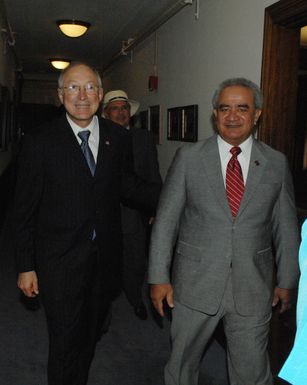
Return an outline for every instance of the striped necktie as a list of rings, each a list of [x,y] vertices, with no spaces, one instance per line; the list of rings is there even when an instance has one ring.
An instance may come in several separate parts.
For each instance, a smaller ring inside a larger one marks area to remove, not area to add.
[[[240,147],[235,146],[230,149],[232,156],[227,166],[226,175],[226,191],[227,197],[233,218],[235,218],[238,212],[240,205],[241,200],[243,196],[244,190],[244,184],[241,167],[237,157],[241,152]]]
[[[95,170],[96,166],[95,160],[92,152],[89,146],[88,139],[89,139],[90,131],[88,130],[84,130],[86,131],[80,131],[78,134],[82,142],[81,143],[81,149],[84,155],[89,167],[92,174],[93,175],[95,174]]]

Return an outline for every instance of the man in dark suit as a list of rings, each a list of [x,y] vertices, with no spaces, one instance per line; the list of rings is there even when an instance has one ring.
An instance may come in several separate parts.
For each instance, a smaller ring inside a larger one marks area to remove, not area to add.
[[[147,242],[148,228],[154,214],[140,210],[132,209],[122,204],[123,257],[123,288],[128,300],[133,307],[136,315],[143,320],[147,319],[147,311],[142,298],[142,290],[147,263]],[[122,126],[129,130],[132,136],[132,140],[134,167],[134,171],[142,180],[155,185],[159,190],[162,184],[157,157],[157,152],[151,131],[130,126],[130,119],[137,111],[139,107],[139,103],[135,100],[129,99],[127,93],[121,90],[114,90],[105,94],[103,101],[103,113],[105,117]]]
[[[14,215],[16,232],[16,258],[18,273],[18,286],[26,296],[33,297],[40,294],[46,313],[49,337],[48,385],[85,385],[97,341],[114,292],[118,289],[121,260],[121,234],[120,201],[129,202],[134,207],[154,208],[159,195],[154,186],[147,186],[134,175],[131,142],[128,132],[120,126],[95,115],[103,96],[101,78],[97,72],[84,63],[74,63],[61,73],[58,83],[58,96],[66,111],[60,118],[49,123],[25,137],[19,161]]]
[[[172,309],[172,353],[165,369],[165,385],[197,385],[201,360],[204,350],[218,323],[222,318],[227,342],[228,371],[231,385],[273,385],[267,351],[268,334],[272,306],[279,304],[281,313],[290,306],[290,290],[296,286],[298,275],[297,253],[299,240],[292,182],[286,158],[283,154],[254,139],[252,133],[261,113],[262,97],[259,87],[243,77],[223,81],[213,97],[213,110],[218,134],[203,142],[179,149],[170,168],[162,192],[152,235],[150,255],[149,279],[153,304],[162,316],[164,299]],[[276,266],[276,286],[273,290],[273,273]],[[174,246],[175,254],[172,261]]]

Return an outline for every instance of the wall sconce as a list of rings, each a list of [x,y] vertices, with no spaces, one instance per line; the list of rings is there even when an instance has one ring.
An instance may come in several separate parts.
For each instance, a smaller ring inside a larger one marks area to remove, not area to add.
[[[67,35],[66,36],[74,38],[79,37],[86,33],[86,32],[90,26],[90,23],[85,22],[76,20],[61,20],[57,21],[57,23],[58,28],[59,27],[63,34]]]
[[[49,59],[50,62],[53,67],[57,69],[62,70],[66,68],[70,65],[70,60],[62,59]]]
[[[14,47],[16,42],[15,39],[14,34],[11,29],[10,25],[8,23],[8,28],[1,28],[1,32],[3,37],[3,42],[4,42],[3,46],[4,54],[5,56],[7,53],[7,47]]]
[[[307,26],[305,26],[301,28],[300,37],[300,45],[306,47],[307,47]]]

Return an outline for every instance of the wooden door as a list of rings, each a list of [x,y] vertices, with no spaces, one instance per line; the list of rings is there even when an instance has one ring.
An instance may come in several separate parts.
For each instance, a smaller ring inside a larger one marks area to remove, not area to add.
[[[307,0],[282,0],[265,9],[264,41],[263,52],[261,87],[265,96],[263,114],[258,133],[258,138],[268,144],[287,155],[289,161],[293,171],[295,166],[295,147],[296,115],[298,80],[299,48],[300,28],[307,24]]]

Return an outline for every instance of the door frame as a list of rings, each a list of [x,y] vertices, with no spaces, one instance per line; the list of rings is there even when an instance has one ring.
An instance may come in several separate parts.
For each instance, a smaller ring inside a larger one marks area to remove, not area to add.
[[[307,24],[307,0],[281,0],[265,9],[264,33],[262,67],[261,80],[261,86],[264,96],[264,101],[263,114],[258,131],[258,138],[269,145],[286,154],[292,169],[294,168],[295,158],[296,103],[297,99],[299,58],[300,40],[300,28]]]

